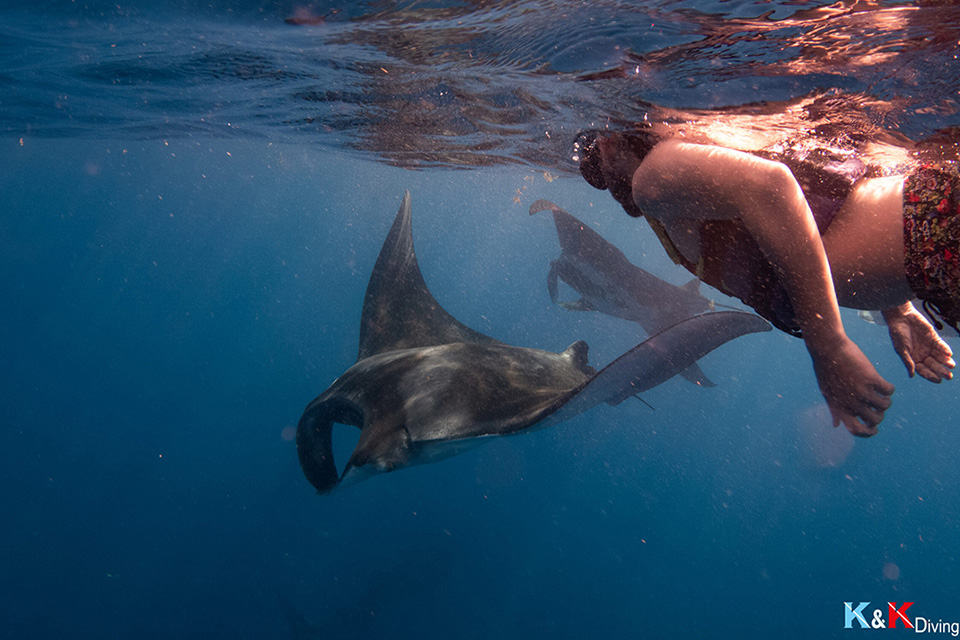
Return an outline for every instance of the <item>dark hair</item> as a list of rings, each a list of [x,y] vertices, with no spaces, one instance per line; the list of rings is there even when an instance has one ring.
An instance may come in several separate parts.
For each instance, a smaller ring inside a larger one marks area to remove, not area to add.
[[[635,206],[632,196],[632,177],[635,170],[659,139],[647,125],[639,125],[635,129],[622,132],[589,130],[580,133],[574,143],[574,148],[579,164],[581,174],[590,185],[601,190],[608,189],[614,197],[626,210],[632,216],[638,217],[642,214]]]
[[[597,145],[600,132],[593,130],[579,132],[574,142],[574,160],[578,160],[581,174],[590,185],[597,189],[606,190],[606,182],[603,175],[602,166],[602,160]]]

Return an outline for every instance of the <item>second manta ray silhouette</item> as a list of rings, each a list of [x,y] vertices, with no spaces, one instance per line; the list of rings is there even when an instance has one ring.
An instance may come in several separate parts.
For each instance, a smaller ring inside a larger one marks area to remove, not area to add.
[[[587,344],[579,340],[561,353],[508,345],[473,330],[454,319],[436,302],[423,280],[413,248],[410,195],[407,191],[369,279],[361,316],[359,357],[356,363],[308,405],[299,422],[296,437],[299,460],[305,476],[320,494],[389,470],[449,457],[488,436],[508,435],[555,425],[604,402],[613,404],[662,383],[723,343],[744,334],[771,330],[767,322],[755,315],[741,312],[712,313],[685,320],[638,345],[597,373],[587,362]],[[335,422],[361,428],[360,438],[343,471],[338,475],[332,452],[332,429]]]
[[[588,226],[549,200],[540,199],[533,203],[528,211],[530,215],[547,210],[552,212],[561,248],[561,256],[551,262],[548,277],[548,290],[552,301],[565,309],[577,311],[595,311],[638,323],[648,335],[653,335],[683,320],[713,310],[715,303],[699,294],[699,279],[695,278],[681,287],[668,283],[630,262],[621,251]],[[689,381],[703,387],[716,386],[695,363],[679,374]],[[559,280],[565,282],[582,297],[575,301],[569,302],[559,300]]]

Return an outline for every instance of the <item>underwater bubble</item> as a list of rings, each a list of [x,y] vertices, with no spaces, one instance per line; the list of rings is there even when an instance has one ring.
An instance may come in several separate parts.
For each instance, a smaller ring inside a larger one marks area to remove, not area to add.
[[[810,407],[799,414],[797,421],[801,439],[802,452],[809,462],[820,468],[833,468],[838,467],[845,461],[852,450],[854,443],[854,437],[842,426],[834,428],[828,407],[824,403]]]
[[[882,572],[885,578],[891,581],[897,581],[900,577],[900,569],[898,565],[892,562],[888,562],[884,564]]]

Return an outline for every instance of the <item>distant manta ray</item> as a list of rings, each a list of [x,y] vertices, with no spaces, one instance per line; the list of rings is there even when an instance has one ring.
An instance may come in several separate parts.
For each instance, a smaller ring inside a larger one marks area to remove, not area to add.
[[[299,460],[305,476],[320,494],[380,473],[449,457],[488,436],[510,435],[559,424],[603,402],[613,404],[662,383],[720,345],[740,335],[771,330],[768,324],[756,315],[738,312],[713,313],[688,319],[643,342],[598,372],[587,364],[587,344],[579,340],[560,353],[507,345],[473,330],[454,319],[432,298],[419,269],[413,247],[410,195],[407,191],[370,277],[361,316],[359,357],[356,363],[308,405],[299,422],[296,437]],[[332,450],[332,429],[335,422],[361,428],[360,438],[341,475],[337,473]]]
[[[530,215],[547,210],[552,211],[561,247],[561,256],[551,262],[547,282],[551,300],[563,308],[576,311],[595,311],[638,323],[648,335],[653,335],[685,319],[713,310],[715,303],[699,294],[699,280],[695,278],[681,287],[668,283],[630,262],[621,251],[588,226],[549,200],[540,199],[533,203],[529,210]],[[703,387],[716,386],[695,363],[679,374],[689,381]],[[573,302],[560,301],[558,283],[561,279],[583,297]]]

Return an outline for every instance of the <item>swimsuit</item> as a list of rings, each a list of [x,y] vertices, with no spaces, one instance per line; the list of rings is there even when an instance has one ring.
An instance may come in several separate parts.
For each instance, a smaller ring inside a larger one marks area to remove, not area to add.
[[[606,136],[598,132],[586,132],[578,139],[577,147],[581,157],[580,170],[586,181],[597,189],[608,189],[632,217],[645,217],[672,260],[685,268],[704,282],[726,294],[739,299],[782,331],[798,337],[802,334],[794,309],[774,267],[739,220],[707,220],[700,227],[700,258],[697,263],[687,259],[678,249],[660,221],[643,215],[632,200],[632,173],[657,141],[649,132],[641,131]],[[799,184],[810,207],[821,235],[825,232],[857,181],[865,175],[868,167],[852,153],[844,154],[819,150],[802,149],[798,151],[787,150],[778,152],[754,151],[754,155],[782,163],[790,169]],[[613,168],[605,172],[604,163],[610,164]],[[619,178],[610,183],[611,176]]]
[[[706,283],[728,295],[739,299],[780,330],[797,337],[803,336],[790,299],[774,267],[764,255],[754,239],[739,220],[707,220],[700,225],[700,260],[696,264],[682,255],[669,237],[664,226],[658,220],[647,217],[649,223],[672,259]],[[852,157],[823,165],[808,163],[787,154],[761,153],[754,154],[786,164],[800,185],[821,235],[825,233],[854,185],[866,173],[866,165]]]
[[[905,179],[903,199],[905,275],[916,297],[923,301],[923,308],[938,329],[943,328],[936,316],[946,324],[957,330],[960,319],[960,170],[956,161],[948,161],[938,164],[924,163]]]

